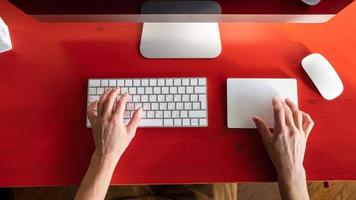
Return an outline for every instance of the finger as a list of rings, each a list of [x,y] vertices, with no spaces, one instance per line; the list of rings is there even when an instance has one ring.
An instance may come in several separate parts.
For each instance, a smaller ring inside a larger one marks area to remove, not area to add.
[[[90,103],[88,107],[87,108],[87,115],[90,122],[92,122],[97,115],[96,111],[97,107],[98,101],[93,101],[95,102]]]
[[[114,110],[114,114],[115,118],[120,119],[118,120],[123,120],[124,116],[124,112],[125,112],[126,105],[128,98],[129,95],[126,92],[124,95],[120,97],[120,98],[116,103],[115,109]]]
[[[141,118],[141,116],[142,108],[138,108],[134,113],[132,118],[128,124],[127,127],[129,135],[130,134],[135,134],[140,120]]]
[[[302,122],[303,120],[302,113],[294,103],[291,99],[287,98],[285,101],[288,106],[290,109],[292,113],[294,122],[296,127],[300,129],[302,129]]]
[[[282,103],[282,105],[284,110],[285,116],[285,122],[287,126],[291,127],[295,127],[295,125],[292,112],[284,100]]]
[[[265,142],[271,138],[272,134],[266,124],[263,119],[257,116],[254,116],[253,119],[254,123],[255,123],[258,130],[258,131],[262,137],[263,141]]]
[[[303,120],[303,129],[307,136],[309,136],[310,133],[314,125],[314,122],[310,116],[310,115],[304,112],[302,112]]]
[[[274,97],[272,101],[273,105],[274,113],[274,132],[280,133],[282,129],[282,128],[285,124],[285,115],[283,107],[280,99],[276,97]]]
[[[116,99],[120,91],[120,89],[121,88],[117,87],[108,94],[106,100],[104,101],[103,110],[103,115],[111,115],[113,112],[114,103],[116,102]]]
[[[103,114],[104,107],[104,103],[108,94],[110,93],[112,89],[111,88],[107,90],[105,90],[105,92],[101,95],[100,99],[98,103],[97,110],[98,116],[102,116]]]

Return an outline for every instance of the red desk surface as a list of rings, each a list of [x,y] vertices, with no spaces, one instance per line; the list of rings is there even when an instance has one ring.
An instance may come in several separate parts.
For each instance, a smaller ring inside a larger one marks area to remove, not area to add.
[[[235,129],[228,129],[226,125],[226,79],[232,77],[269,77],[278,78],[285,77],[298,79],[299,104],[302,109],[310,113],[317,123],[310,137],[305,158],[305,165],[309,180],[356,180],[356,62],[355,58],[356,42],[356,2],[350,5],[331,21],[325,24],[221,24],[223,52],[217,59],[205,60],[149,60],[142,57],[138,50],[141,31],[141,24],[41,24],[23,13],[7,2],[0,0],[0,14],[10,27],[14,49],[9,52],[0,54],[0,186],[51,185],[78,184],[86,170],[94,147],[90,129],[85,128],[86,87],[88,78],[119,77],[145,77],[208,76],[209,128],[169,129],[139,129],[136,137],[122,158],[112,180],[113,184],[174,183],[266,181],[275,180],[275,173],[262,144],[259,136],[255,130]],[[333,101],[325,101],[319,94],[300,66],[300,60],[311,52],[320,52],[330,60],[342,78],[345,88],[343,95]]]

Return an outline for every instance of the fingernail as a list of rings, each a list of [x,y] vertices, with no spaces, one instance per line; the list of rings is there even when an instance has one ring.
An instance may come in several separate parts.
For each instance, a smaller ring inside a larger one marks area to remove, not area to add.
[[[277,97],[273,97],[272,101],[273,103],[274,104],[278,102],[279,100],[279,98]]]

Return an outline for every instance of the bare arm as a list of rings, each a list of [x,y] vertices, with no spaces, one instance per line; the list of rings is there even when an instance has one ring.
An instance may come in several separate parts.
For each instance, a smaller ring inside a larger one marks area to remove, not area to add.
[[[123,118],[128,95],[128,94],[123,95],[116,103],[116,98],[119,93],[119,87],[114,90],[109,90],[104,92],[99,101],[94,102],[89,106],[87,111],[88,117],[91,123],[93,135],[95,143],[95,151],[92,156],[89,167],[84,177],[75,197],[76,200],[82,200],[80,199],[89,200],[94,199],[96,200],[105,198],[115,168],[121,156],[128,146],[135,135],[140,118],[141,109],[136,110],[132,119],[127,126],[123,122]]]
[[[268,154],[272,161],[276,169],[278,177],[280,193],[283,200],[308,200],[309,198],[306,179],[306,174],[303,163],[307,139],[313,127],[314,123],[309,115],[299,110],[295,104],[290,100],[282,101],[274,97],[273,102],[275,122],[273,133],[268,129],[263,119],[257,116],[253,119],[261,135]]]

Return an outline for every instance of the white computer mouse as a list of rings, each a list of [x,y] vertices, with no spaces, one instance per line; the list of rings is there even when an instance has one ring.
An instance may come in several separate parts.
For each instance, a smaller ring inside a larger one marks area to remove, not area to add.
[[[344,88],[341,80],[334,68],[326,58],[320,54],[314,53],[309,55],[302,60],[302,65],[305,71],[313,82],[321,94],[325,99],[330,100],[334,99],[342,93]]]
[[[320,3],[321,0],[302,0],[303,2],[309,5],[314,6]]]

